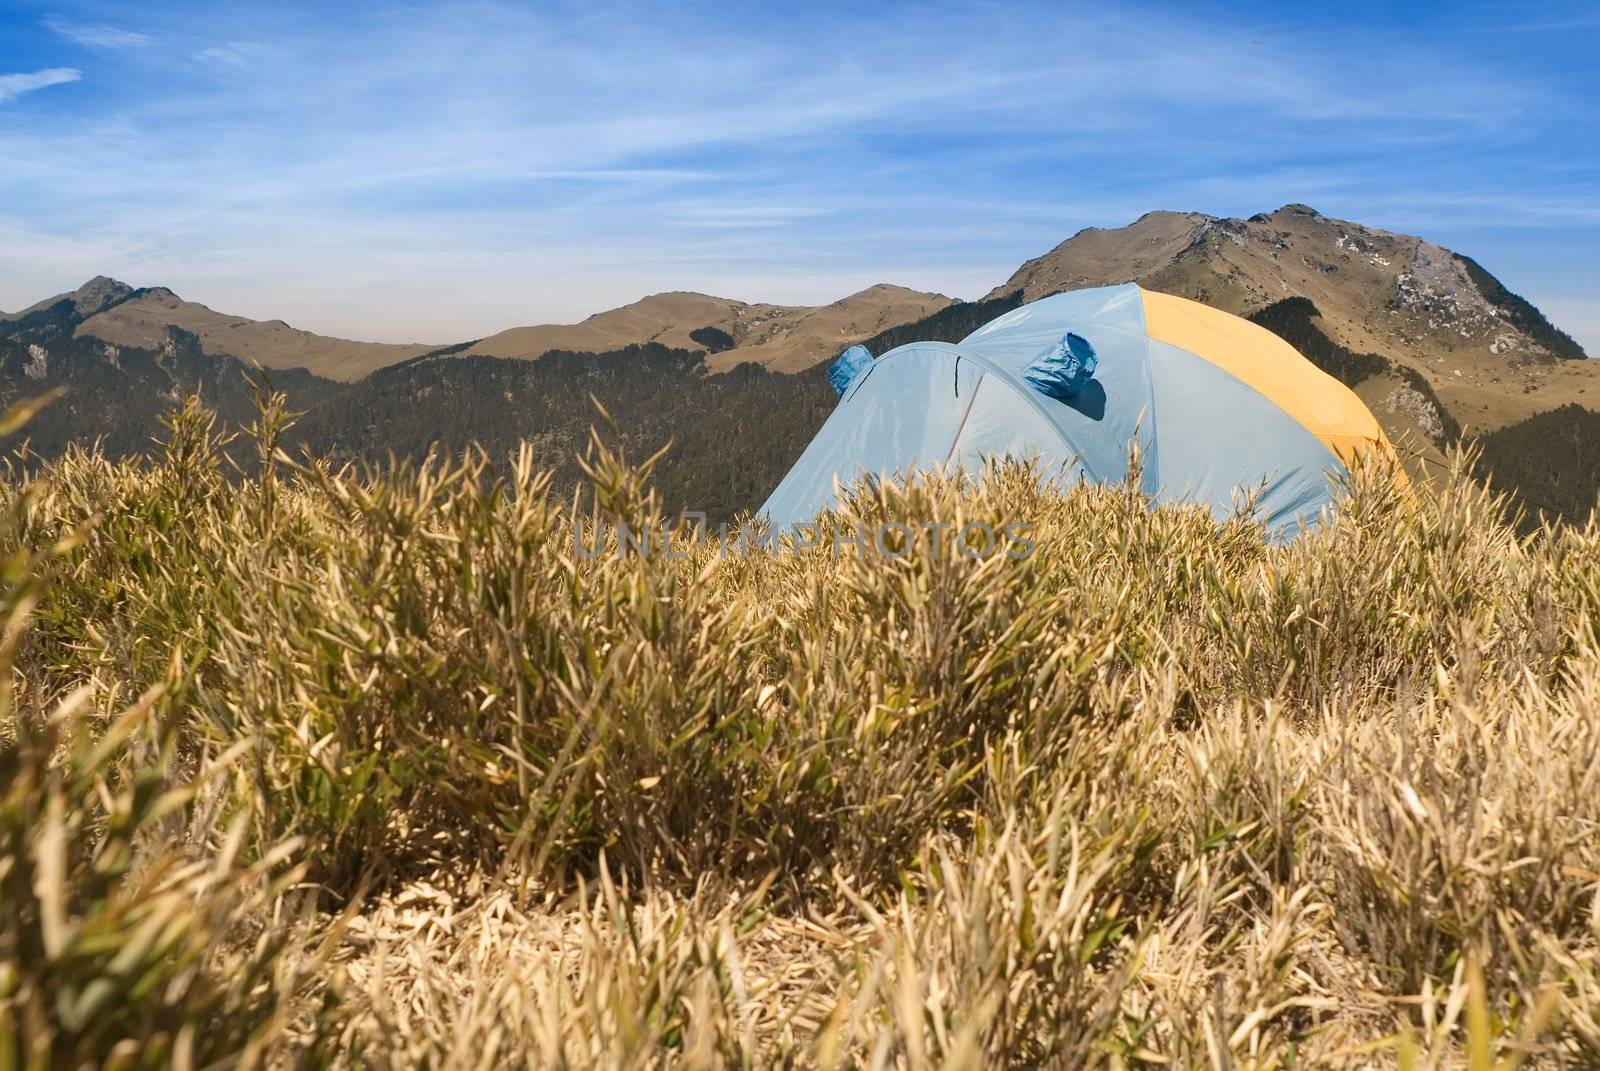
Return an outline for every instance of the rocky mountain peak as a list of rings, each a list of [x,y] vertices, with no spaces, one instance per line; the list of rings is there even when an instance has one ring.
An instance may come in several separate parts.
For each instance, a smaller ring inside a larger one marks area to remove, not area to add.
[[[1355,354],[1378,354],[1392,367],[1429,385],[1464,428],[1478,432],[1502,427],[1569,402],[1588,400],[1584,392],[1594,376],[1580,346],[1473,260],[1424,239],[1330,217],[1297,202],[1243,220],[1190,213],[1149,212],[1122,229],[1086,229],[1025,265],[988,295],[996,299],[1020,290],[1028,301],[1061,291],[1133,281],[1151,290],[1184,296],[1249,318],[1291,298],[1308,300],[1317,312],[1317,332]],[[1381,419],[1391,391],[1403,393],[1406,384],[1392,377],[1363,388],[1375,395],[1367,399]]]
[[[97,275],[86,282],[75,291],[68,295],[74,302],[76,310],[80,316],[89,317],[132,296],[135,292],[134,288],[119,280],[103,275]]]

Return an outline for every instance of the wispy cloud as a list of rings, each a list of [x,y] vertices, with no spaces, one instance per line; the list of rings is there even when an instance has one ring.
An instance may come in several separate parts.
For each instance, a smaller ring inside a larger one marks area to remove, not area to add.
[[[677,203],[669,203],[662,206],[663,221],[669,225],[693,229],[730,229],[783,227],[816,220],[833,212],[831,207],[815,204],[732,203],[725,197]]]
[[[0,106],[26,94],[48,87],[79,81],[82,75],[80,70],[73,68],[57,67],[37,70],[30,73],[16,73],[0,75]]]
[[[57,17],[44,19],[42,25],[48,30],[78,45],[88,48],[102,50],[121,50],[141,48],[152,43],[150,35],[101,23],[80,23]]]
[[[234,42],[229,44],[206,47],[195,52],[193,57],[203,65],[227,74],[243,73],[259,63],[266,57],[267,50],[259,44],[250,42]]]
[[[68,114],[9,108],[0,133],[0,235],[14,235],[0,279],[0,307],[108,270],[171,286],[213,304],[350,336],[451,339],[522,321],[569,320],[653,290],[691,288],[757,300],[820,301],[885,280],[972,297],[1082,226],[1118,226],[1155,207],[1244,216],[1294,200],[1400,231],[1438,229],[1494,270],[1497,247],[1546,270],[1519,285],[1537,302],[1544,278],[1600,292],[1592,251],[1600,193],[1600,123],[1590,105],[1600,88],[1583,42],[1528,33],[1507,50],[1447,9],[1413,11],[1404,27],[1373,16],[1286,15],[1271,0],[1245,0],[1225,16],[1150,0],[1130,12],[1058,0],[798,5],[779,0],[603,5],[472,0],[358,0],[333,10],[309,0],[243,6],[145,0],[135,22],[109,0],[50,0],[63,27],[121,30],[148,43],[104,52]],[[1517,251],[1532,246],[1566,253],[1541,259]]]

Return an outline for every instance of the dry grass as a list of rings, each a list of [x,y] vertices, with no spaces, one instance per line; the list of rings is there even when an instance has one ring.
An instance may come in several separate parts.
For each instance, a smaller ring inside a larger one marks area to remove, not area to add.
[[[165,458],[144,468],[80,453],[1,487],[5,635],[0,652],[0,1065],[797,1066],[1580,1067],[1600,1062],[1600,525],[1517,537],[1484,490],[1461,478],[1427,501],[1397,500],[1380,474],[1361,474],[1333,524],[1284,548],[1267,548],[1250,524],[1148,505],[1125,486],[1043,495],[1024,469],[997,470],[975,489],[943,481],[862,493],[845,520],[1031,522],[1038,550],[1025,560],[935,554],[925,533],[902,559],[816,548],[738,557],[698,547],[682,558],[575,554],[573,526],[655,515],[646,474],[595,444],[586,499],[560,502],[523,458],[497,471],[483,458],[358,474],[273,457],[283,414],[266,404],[258,431],[264,475],[229,480],[206,414],[193,404],[175,417]]]

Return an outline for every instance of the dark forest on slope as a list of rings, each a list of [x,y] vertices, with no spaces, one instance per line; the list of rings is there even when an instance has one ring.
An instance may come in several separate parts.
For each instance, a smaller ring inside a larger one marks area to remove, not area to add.
[[[72,444],[99,445],[105,455],[114,459],[143,454],[165,433],[160,419],[187,395],[198,391],[223,427],[236,429],[247,425],[255,416],[256,382],[264,375],[231,357],[204,354],[193,334],[170,328],[167,343],[157,350],[111,345],[97,339],[74,336],[74,330],[81,319],[68,299],[16,321],[0,323],[0,406],[58,391],[59,396],[28,423],[24,440],[30,452],[45,458],[57,457]],[[292,410],[305,410],[321,404],[349,388],[297,368],[270,373],[271,388],[285,394]],[[7,443],[8,453],[18,444]]]
[[[1600,489],[1600,413],[1569,404],[1482,437],[1480,471],[1491,478],[1495,487],[1511,491],[1526,513],[1524,524],[1533,524],[1543,518],[1582,523],[1596,505]]]
[[[554,471],[556,488],[566,490],[582,478],[577,462],[588,443],[590,427],[603,422],[593,402],[598,399],[613,419],[628,458],[639,462],[671,443],[655,471],[654,483],[669,511],[696,510],[720,520],[761,503],[830,412],[835,399],[821,368],[795,375],[777,374],[748,363],[723,374],[707,375],[701,354],[649,344],[604,354],[553,353],[532,361],[484,357],[419,359],[375,373],[304,415],[291,434],[296,443],[337,460],[380,461],[389,454],[404,457],[459,453],[476,442],[495,460],[507,458],[524,439],[532,444],[537,463]]]
[[[1283,338],[1320,369],[1351,388],[1374,376],[1389,373],[1397,376],[1429,402],[1437,413],[1443,428],[1443,436],[1437,445],[1449,446],[1461,438],[1460,425],[1441,402],[1426,379],[1414,369],[1396,364],[1378,354],[1355,352],[1333,341],[1315,323],[1319,313],[1314,303],[1305,297],[1291,297],[1276,302],[1250,315],[1248,319]]]

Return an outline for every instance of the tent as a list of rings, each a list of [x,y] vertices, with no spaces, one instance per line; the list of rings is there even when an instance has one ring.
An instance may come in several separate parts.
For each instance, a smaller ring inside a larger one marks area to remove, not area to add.
[[[1354,394],[1271,332],[1238,317],[1189,300],[1127,284],[1058,294],[1024,305],[991,321],[956,344],[923,341],[900,346],[875,359],[856,346],[832,370],[842,401],[760,510],[777,529],[803,524],[834,503],[837,491],[865,473],[899,479],[937,468],[979,468],[991,457],[1036,458],[1049,478],[1064,485],[1082,479],[1109,483],[1126,479],[1131,444],[1140,446],[1143,490],[1156,501],[1204,504],[1220,517],[1231,512],[1242,494],[1255,494],[1256,517],[1277,542],[1313,524],[1334,493],[1331,479],[1359,454],[1394,455],[1374,417]]]

